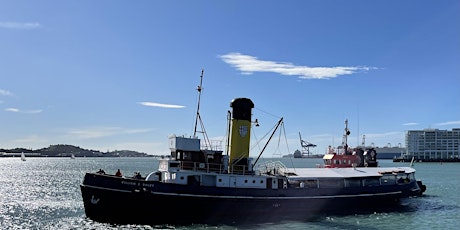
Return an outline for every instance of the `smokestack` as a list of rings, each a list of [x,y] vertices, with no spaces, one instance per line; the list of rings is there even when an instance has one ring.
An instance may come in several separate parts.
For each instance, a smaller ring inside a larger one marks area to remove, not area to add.
[[[231,120],[231,128],[230,151],[230,165],[248,165],[249,152],[250,140],[251,118],[251,112],[254,107],[253,103],[250,99],[246,98],[237,98],[233,99],[230,105],[233,109]]]

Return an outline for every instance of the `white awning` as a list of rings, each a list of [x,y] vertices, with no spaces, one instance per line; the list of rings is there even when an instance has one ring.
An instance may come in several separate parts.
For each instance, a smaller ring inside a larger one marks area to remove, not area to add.
[[[297,168],[296,169],[290,168],[287,171],[297,174],[293,176],[288,176],[288,178],[296,180],[304,179],[325,178],[345,178],[368,177],[378,177],[382,176],[382,172],[398,172],[411,173],[415,172],[415,169],[408,167],[361,167],[353,168]]]

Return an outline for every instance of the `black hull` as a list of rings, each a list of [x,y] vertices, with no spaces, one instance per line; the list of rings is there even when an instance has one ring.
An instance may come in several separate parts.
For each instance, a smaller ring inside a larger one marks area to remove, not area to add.
[[[305,190],[283,189],[276,190],[268,189],[251,189],[257,192],[242,189],[220,188],[200,188],[200,186],[193,186],[166,184],[159,182],[153,182],[139,181],[92,174],[87,174],[81,188],[86,216],[96,221],[123,224],[172,224],[176,225],[199,224],[236,224],[285,220],[306,220],[319,215],[330,214],[353,214],[368,211],[372,212],[398,208],[400,198],[409,196],[400,191],[391,190],[378,192],[383,188],[370,188],[366,191],[353,189],[346,190],[317,189]]]

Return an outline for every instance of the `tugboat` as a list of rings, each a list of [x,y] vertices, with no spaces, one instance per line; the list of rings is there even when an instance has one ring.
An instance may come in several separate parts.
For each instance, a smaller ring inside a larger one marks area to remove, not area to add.
[[[263,164],[257,164],[259,157],[255,160],[249,156],[251,127],[254,123],[251,119],[254,103],[248,98],[234,98],[230,104],[232,112],[228,111],[228,133],[229,139],[226,152],[209,148],[201,148],[201,140],[195,137],[169,136],[170,159],[160,159],[158,170],[152,172],[145,177],[132,178],[106,174],[102,172],[87,172],[80,187],[86,216],[94,221],[118,224],[184,225],[195,224],[234,224],[297,219],[308,219],[314,216],[337,212],[350,214],[368,210],[373,212],[381,208],[399,208],[399,199],[407,197],[421,195],[421,190],[415,179],[415,169],[408,167],[397,167],[379,168],[375,167],[353,168],[288,168],[280,162],[267,162]],[[284,122],[282,117],[276,125],[275,131]],[[198,91],[201,93],[201,84]]]
[[[323,157],[324,163],[324,167],[329,168],[335,168],[358,167],[378,167],[377,154],[374,148],[370,148],[364,149],[357,147],[353,149],[349,148],[347,141],[350,132],[348,128],[348,120],[345,120],[345,127],[343,137],[342,145],[335,150],[329,145],[328,151]],[[364,140],[363,145],[364,147]]]

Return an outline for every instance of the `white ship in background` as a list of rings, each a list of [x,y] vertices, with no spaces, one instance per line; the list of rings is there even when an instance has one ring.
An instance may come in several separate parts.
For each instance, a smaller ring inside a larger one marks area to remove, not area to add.
[[[400,157],[400,156],[405,154],[407,148],[399,146],[397,147],[385,146],[387,147],[375,147],[376,152],[378,153],[377,158],[380,159],[392,159]]]
[[[400,142],[398,145],[393,147],[392,148],[391,143],[388,143],[387,146],[381,147],[375,146],[373,142],[370,147],[375,149],[374,150],[377,152],[377,159],[392,159],[400,157],[406,153],[406,148],[402,147]],[[363,140],[361,144],[363,146],[365,146],[365,143],[366,135],[363,135]]]
[[[373,144],[372,142],[370,146],[365,145],[365,135],[363,135],[362,140],[361,146],[367,146],[363,148],[367,149],[369,148],[373,148],[377,154],[377,159],[391,159],[398,158],[400,157],[406,153],[406,148],[402,147],[401,143],[398,143],[398,145],[393,147],[392,148],[391,143],[389,143],[385,146],[381,147],[375,146],[374,142]]]

